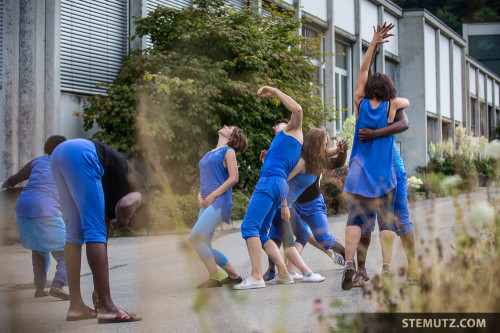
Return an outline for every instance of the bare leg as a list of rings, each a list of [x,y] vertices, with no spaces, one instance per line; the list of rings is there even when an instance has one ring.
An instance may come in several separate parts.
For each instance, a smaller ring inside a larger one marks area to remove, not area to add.
[[[334,245],[332,246],[331,250],[336,252],[342,255],[342,257],[345,257],[345,249],[343,245],[337,241],[336,241]]]
[[[216,278],[217,274],[217,266],[215,261],[215,257],[212,257],[208,259],[203,261],[204,264],[206,268],[209,273],[210,277]]]
[[[240,276],[239,275],[233,265],[228,261],[226,265],[221,268],[227,273],[230,278],[236,279]],[[214,261],[215,263],[215,260]]]
[[[358,246],[357,249],[357,258],[358,270],[360,269],[364,269],[365,267],[366,258],[368,249],[371,242],[371,233],[367,234],[365,234],[361,235],[360,241]]]
[[[306,265],[302,259],[300,255],[294,246],[287,248],[284,250],[285,254],[285,256],[287,256],[291,263],[293,263],[304,275],[310,272],[311,271]]]
[[[69,290],[70,294],[70,304],[69,308],[67,312],[68,317],[78,317],[79,315],[88,313],[87,307],[84,303],[81,295],[80,284],[81,260],[81,251],[82,247],[74,244],[69,243],[65,243],[65,248],[64,252],[66,265],[68,285]]]
[[[289,264],[288,264],[287,268],[289,272],[289,273],[293,275],[295,272],[295,267],[292,261],[290,260]],[[295,242],[295,248],[297,251],[300,256],[302,254],[303,248],[302,244]]]
[[[87,258],[94,277],[95,286],[99,299],[99,305],[98,309],[99,315],[104,314],[115,314],[118,312],[118,308],[114,304],[111,298],[109,282],[109,269],[106,243],[91,242],[86,244]]]
[[[408,263],[408,268],[407,277],[415,278],[416,276],[415,252],[415,247],[414,236],[413,230],[400,237],[407,257]]]
[[[390,265],[392,259],[392,255],[394,236],[394,232],[390,230],[384,230],[380,232],[380,241],[382,250],[383,262],[384,264],[388,264]]]
[[[267,271],[271,270],[275,270],[275,265],[271,258],[268,255],[268,269]],[[272,241],[275,242],[278,248],[278,250],[281,246],[281,240],[275,238],[271,238]]]
[[[278,276],[286,276],[289,274],[279,250],[275,242],[271,241],[267,241],[263,247],[267,254],[275,264],[278,270]],[[262,272],[260,268],[260,260],[259,263],[260,276],[258,277],[253,274],[254,270],[253,261],[252,262],[252,275],[254,278],[258,278],[262,279]],[[247,240],[247,245],[249,240],[252,238],[257,238],[260,245],[260,239],[257,237],[252,237]]]
[[[354,262],[354,255],[358,246],[361,236],[361,228],[357,226],[348,226],[346,227],[345,236],[346,241],[345,252],[345,262],[349,261]]]

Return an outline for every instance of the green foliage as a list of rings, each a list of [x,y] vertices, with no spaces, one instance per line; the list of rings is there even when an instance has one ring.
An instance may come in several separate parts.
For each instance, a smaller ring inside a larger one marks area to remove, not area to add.
[[[292,18],[294,13],[273,11],[271,17],[263,17],[250,10],[239,12],[221,7],[222,1],[194,0],[198,7],[189,7],[181,10],[159,7],[147,17],[136,21],[136,32],[138,37],[150,36],[153,47],[143,53],[137,50],[125,59],[118,76],[107,92],[107,96],[91,96],[84,112],[85,129],[90,129],[96,122],[100,130],[94,137],[133,157],[144,158],[145,150],[149,152],[148,158],[156,160],[171,177],[173,190],[177,193],[187,192],[196,180],[196,165],[205,152],[216,144],[218,129],[225,125],[236,125],[245,132],[249,140],[248,152],[238,157],[240,179],[237,188],[247,193],[252,190],[257,181],[261,164],[259,160],[260,151],[269,147],[273,137],[271,127],[276,119],[289,118],[290,114],[277,100],[257,98],[256,91],[262,85],[276,86],[296,100],[304,109],[304,127],[320,125],[328,115],[317,93],[319,86],[311,85],[317,68],[312,65],[312,59],[320,57],[319,41],[295,34],[300,22]]]
[[[321,190],[323,194],[325,203],[327,207],[329,213],[338,214],[347,213],[347,198],[346,194],[343,190],[347,176],[348,171],[348,167],[345,166],[334,170],[323,171],[323,177],[321,183]]]
[[[250,199],[247,195],[240,191],[233,191],[233,195],[232,199],[233,203],[232,209],[231,220],[241,220],[244,218]]]
[[[157,190],[152,192],[150,202],[152,217],[151,215],[150,231],[153,233],[166,230],[171,231],[175,230],[178,231],[184,227],[193,227],[197,220],[200,207],[198,204],[196,194],[192,193],[185,195],[173,195],[168,197],[160,191]],[[174,206],[177,212],[172,211]],[[174,220],[174,216],[178,218],[178,220]]]

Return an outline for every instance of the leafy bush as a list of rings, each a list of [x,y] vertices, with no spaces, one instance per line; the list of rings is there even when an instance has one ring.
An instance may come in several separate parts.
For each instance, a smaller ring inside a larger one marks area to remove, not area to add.
[[[324,198],[327,209],[329,213],[338,214],[347,213],[347,197],[343,190],[347,175],[348,167],[344,165],[344,167],[333,170],[325,170],[323,173],[323,177],[321,183],[321,188]]]
[[[185,195],[173,195],[168,197],[159,191],[157,190],[152,192],[150,201],[151,211],[151,220],[150,229],[152,233],[160,231],[171,230],[181,231],[185,228],[194,226],[198,218],[200,207],[198,203],[196,194],[192,193]]]
[[[303,107],[305,127],[321,124],[330,116],[317,93],[319,85],[310,85],[317,70],[311,61],[321,57],[318,39],[310,39],[295,33],[301,22],[293,18],[294,12],[272,10],[270,18],[256,14],[253,10],[237,11],[223,7],[223,0],[194,0],[195,7],[189,7],[179,10],[160,6],[146,17],[136,21],[136,32],[139,37],[150,36],[153,47],[147,51],[137,50],[126,57],[114,83],[108,87],[106,96],[91,96],[83,114],[85,130],[91,129],[96,122],[100,130],[93,136],[132,156],[158,162],[169,175],[173,192],[186,194],[196,181],[196,165],[204,153],[217,143],[217,130],[224,125],[237,125],[245,132],[249,140],[248,151],[238,158],[241,173],[237,188],[247,193],[251,191],[258,180],[260,165],[259,155],[261,150],[269,146],[273,137],[271,126],[277,119],[290,117],[289,113],[278,100],[257,98],[256,93],[259,86],[266,85],[276,86],[296,100]],[[185,174],[189,167],[193,172]]]
[[[236,190],[237,191],[233,191],[233,195],[232,199],[233,203],[232,209],[231,220],[241,220],[244,218],[250,199],[246,194],[240,191]]]

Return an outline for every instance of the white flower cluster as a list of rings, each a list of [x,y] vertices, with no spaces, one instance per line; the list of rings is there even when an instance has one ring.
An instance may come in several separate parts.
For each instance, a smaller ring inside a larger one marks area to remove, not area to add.
[[[415,189],[419,189],[423,182],[420,178],[413,176],[409,178],[408,179],[408,186]]]

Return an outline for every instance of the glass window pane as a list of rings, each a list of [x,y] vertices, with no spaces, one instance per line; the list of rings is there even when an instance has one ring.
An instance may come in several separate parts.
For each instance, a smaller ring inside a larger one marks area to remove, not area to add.
[[[336,67],[341,68],[347,70],[347,64],[348,46],[345,44],[336,41],[335,44]]]

